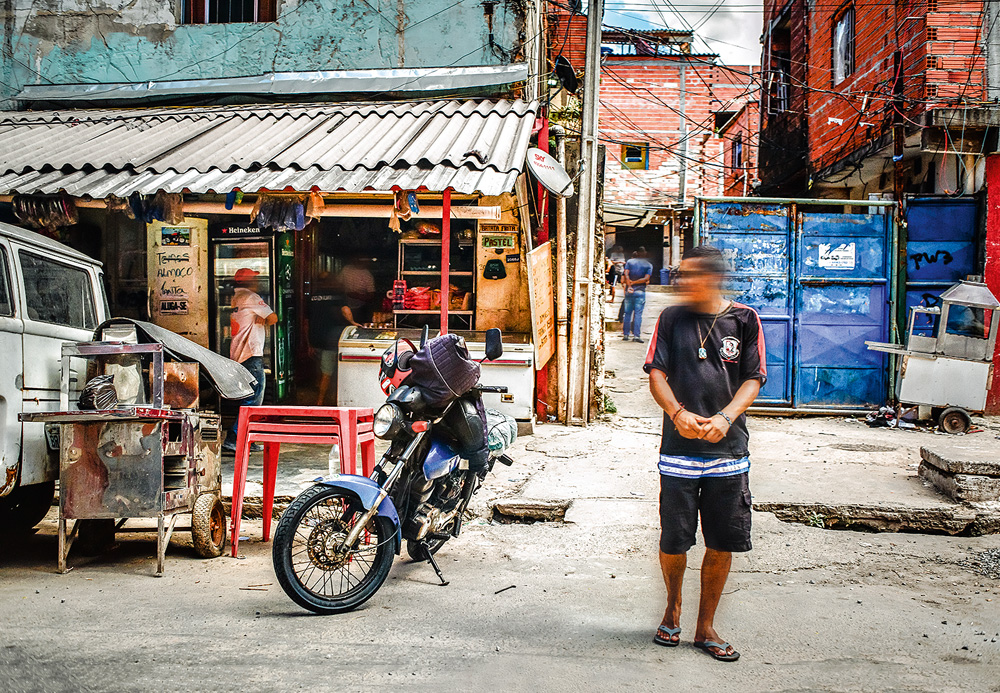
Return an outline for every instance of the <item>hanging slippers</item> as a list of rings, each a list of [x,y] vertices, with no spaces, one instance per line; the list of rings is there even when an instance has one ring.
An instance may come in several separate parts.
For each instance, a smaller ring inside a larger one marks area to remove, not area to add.
[[[681,631],[681,627],[673,628],[669,628],[662,625],[658,627],[652,642],[665,647],[675,647],[679,645],[679,638]],[[676,636],[677,640],[671,639]]]
[[[718,643],[714,641],[706,641],[698,642],[696,641],[692,643],[694,647],[700,649],[718,661],[731,662],[737,661],[740,657],[740,653],[734,650],[731,654],[726,654],[726,650],[732,646],[728,643]],[[712,648],[715,648],[722,651],[722,654],[715,653]]]

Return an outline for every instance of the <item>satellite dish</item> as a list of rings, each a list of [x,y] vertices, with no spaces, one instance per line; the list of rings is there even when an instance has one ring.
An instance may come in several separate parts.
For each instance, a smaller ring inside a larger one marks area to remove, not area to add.
[[[537,148],[528,148],[527,153],[527,167],[542,186],[554,194],[561,197],[571,197],[575,192],[572,180],[560,162],[545,152]]]

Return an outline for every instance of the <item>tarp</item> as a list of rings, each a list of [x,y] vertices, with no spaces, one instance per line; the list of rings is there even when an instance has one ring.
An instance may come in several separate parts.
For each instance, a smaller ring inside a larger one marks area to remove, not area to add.
[[[101,324],[95,331],[95,339],[99,339],[104,328],[111,325],[131,324],[137,328],[137,336],[139,343],[162,343],[166,355],[181,361],[194,361],[200,363],[204,373],[213,383],[223,398],[234,400],[243,399],[253,394],[256,380],[246,368],[232,360],[203,347],[188,339],[166,329],[151,323],[127,318],[113,318]]]

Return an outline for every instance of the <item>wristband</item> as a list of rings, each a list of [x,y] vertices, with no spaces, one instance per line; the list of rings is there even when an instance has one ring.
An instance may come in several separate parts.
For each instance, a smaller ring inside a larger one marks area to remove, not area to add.
[[[681,404],[675,413],[671,418],[671,423],[675,423],[675,421],[678,415],[683,411],[685,411],[685,407]]]
[[[731,428],[733,421],[732,423],[732,419],[722,411],[720,411],[716,414],[722,416],[727,422],[727,423]]]

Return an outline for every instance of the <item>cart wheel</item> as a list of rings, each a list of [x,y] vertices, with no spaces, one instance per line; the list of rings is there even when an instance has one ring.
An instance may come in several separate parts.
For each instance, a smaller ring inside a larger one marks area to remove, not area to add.
[[[949,434],[959,434],[967,432],[971,426],[971,417],[965,410],[959,407],[948,407],[940,415],[938,419],[939,430]]]
[[[195,550],[201,557],[212,558],[220,556],[223,550],[227,534],[225,509],[221,500],[213,493],[203,493],[197,497],[192,514],[192,537]]]

